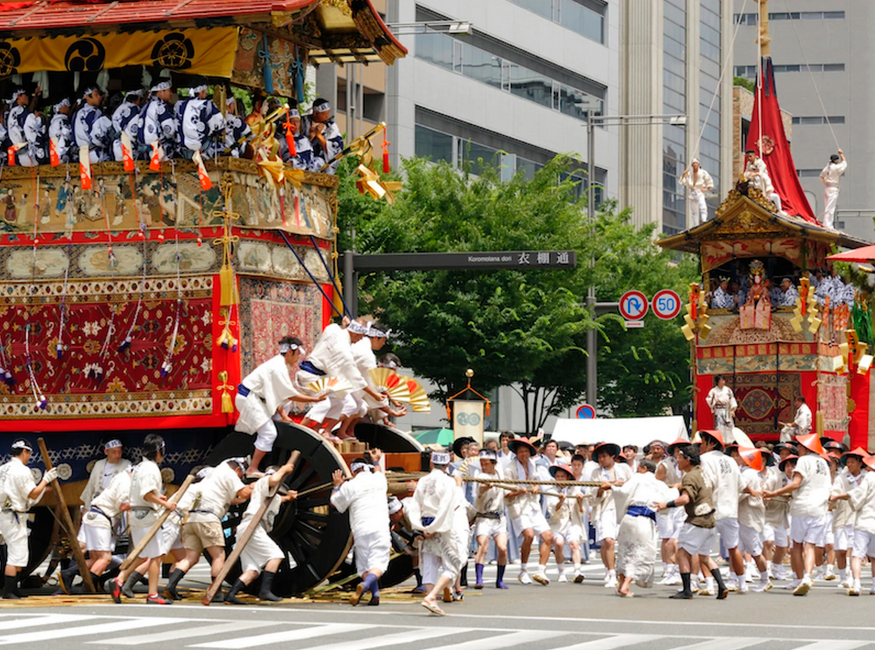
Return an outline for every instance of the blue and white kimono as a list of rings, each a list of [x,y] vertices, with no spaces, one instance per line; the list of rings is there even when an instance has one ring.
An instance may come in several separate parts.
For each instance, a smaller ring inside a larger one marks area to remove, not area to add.
[[[35,166],[49,163],[49,145],[46,121],[43,115],[36,113],[30,113],[25,120],[24,131],[28,147],[28,151]]]
[[[76,113],[73,120],[73,130],[76,146],[80,148],[84,146],[89,146],[90,159],[92,163],[108,161],[112,160],[111,151],[114,134],[112,121],[101,112],[98,108],[86,103]]]
[[[163,149],[165,158],[175,158],[178,152],[179,140],[179,130],[172,106],[154,95],[141,111],[140,137],[139,142],[141,154],[146,160],[150,160],[152,153],[152,143],[159,142]]]
[[[57,113],[53,115],[49,129],[49,137],[55,141],[60,163],[68,163],[73,162],[77,159],[73,145],[73,134],[68,115]]]
[[[223,143],[222,132],[225,127],[225,119],[213,101],[195,97],[178,102],[175,107],[176,118],[179,125],[179,138],[184,147],[190,151],[200,151],[204,157],[213,157],[218,155],[220,147]]]
[[[8,137],[12,146],[19,145],[26,145],[27,141],[25,130],[25,125],[27,118],[31,112],[27,106],[18,105],[14,105],[9,111],[6,122],[8,131]],[[22,146],[15,154],[15,164],[22,166],[33,166],[36,164],[30,154],[28,146]]]
[[[334,120],[330,118],[324,125],[323,135],[327,146],[324,148],[318,138],[314,138],[310,140],[311,145],[314,157],[322,159],[323,163],[331,159],[342,151],[344,147],[344,143],[343,138]],[[330,166],[325,172],[331,174],[335,174],[339,161]],[[312,121],[308,119],[305,133],[309,133],[309,127]]]
[[[240,157],[246,145],[240,142],[241,139],[246,138],[251,134],[251,130],[248,124],[238,116],[228,113],[225,118],[225,133],[223,147],[224,155],[229,155],[236,158]]]
[[[132,155],[135,155],[138,140],[140,121],[140,107],[132,102],[123,101],[116,109],[112,116],[112,120],[115,136],[113,143],[113,156],[116,161],[123,161],[121,143],[121,134],[126,132],[130,139],[133,148]]]

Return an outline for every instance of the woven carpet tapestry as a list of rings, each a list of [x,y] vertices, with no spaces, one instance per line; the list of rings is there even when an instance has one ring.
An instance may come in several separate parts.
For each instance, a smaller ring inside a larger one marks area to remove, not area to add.
[[[760,374],[735,374],[733,387],[738,405],[735,420],[736,426],[748,434],[772,434],[781,429],[778,421],[792,421],[794,413],[794,396],[801,394],[801,381],[798,373],[764,373]]]

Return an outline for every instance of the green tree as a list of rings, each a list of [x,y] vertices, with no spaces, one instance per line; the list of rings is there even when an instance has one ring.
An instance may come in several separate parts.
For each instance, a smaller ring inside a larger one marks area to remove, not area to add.
[[[568,175],[569,159],[556,158],[528,180],[521,175],[502,183],[497,168],[478,160],[479,177],[448,166],[411,158],[403,163],[404,187],[393,206],[358,195],[353,179],[344,174],[339,196],[340,250],[347,248],[354,233],[356,251],[366,253],[575,249],[578,255],[577,268],[557,270],[443,271],[371,274],[360,278],[360,313],[370,309],[398,331],[397,350],[408,367],[437,385],[436,398],[443,398],[461,387],[466,367],[476,370],[475,385],[482,391],[509,384],[520,394],[524,404],[527,430],[534,433],[549,417],[578,402],[585,391],[585,335],[595,326],[613,349],[625,350],[625,332],[618,315],[603,316],[597,324],[581,304],[590,282],[597,282],[600,300],[620,297],[612,295],[646,275],[653,280],[683,271],[665,270],[669,257],[652,244],[652,229],[636,230],[629,222],[629,211],[617,212],[615,203],[605,203],[593,225],[585,217],[585,201]],[[624,365],[607,361],[598,378],[603,385],[620,385],[615,373],[631,374],[623,386],[637,384],[652,397],[629,410],[609,402],[615,413],[662,412],[666,403],[665,395],[683,391],[685,384],[674,380],[683,375],[687,358],[680,357],[680,368],[669,368],[644,379],[643,365],[615,355]],[[683,336],[664,328],[665,341]],[[605,389],[603,399],[613,399],[614,393]],[[664,359],[673,364],[679,360],[670,355]]]

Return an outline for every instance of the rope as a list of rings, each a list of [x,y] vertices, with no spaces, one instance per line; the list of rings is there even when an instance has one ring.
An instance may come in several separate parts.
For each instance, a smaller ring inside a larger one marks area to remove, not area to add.
[[[717,83],[717,89],[712,95],[712,99],[705,117],[702,123],[696,143],[693,149],[693,157],[698,157],[699,151],[698,149],[710,116],[717,98],[726,71],[730,65],[736,38],[742,21],[739,19],[734,32],[728,51],[721,67],[721,73]],[[744,16],[744,11],[748,0],[744,0],[740,14]]]
[[[337,314],[337,315],[342,317],[344,315],[334,304],[334,303],[324,290],[321,285],[305,264],[303,260],[296,250],[291,242],[286,235],[284,231],[278,230],[279,233],[303,269],[331,307]]]
[[[346,313],[350,318],[355,318],[343,297],[342,292],[336,281],[335,277],[330,270],[323,256],[315,238],[315,236],[311,235],[309,237],[328,276],[343,306]],[[347,282],[353,282],[352,278],[347,279]]]
[[[835,143],[837,149],[841,148],[839,144],[834,130],[830,121],[823,101],[812,72],[803,46],[794,20],[790,20],[794,33],[811,80],[817,97],[821,107],[823,114]],[[789,14],[789,2],[785,0],[785,4]]]
[[[761,95],[763,79],[762,68],[762,37],[761,26],[758,12],[757,31],[757,86],[757,94]],[[762,154],[762,102],[757,100],[759,138],[757,142],[757,146],[760,157]]]

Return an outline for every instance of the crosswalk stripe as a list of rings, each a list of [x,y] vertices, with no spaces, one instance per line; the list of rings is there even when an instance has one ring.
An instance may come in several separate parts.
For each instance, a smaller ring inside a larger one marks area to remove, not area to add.
[[[86,620],[93,620],[94,616],[61,614],[46,615],[0,621],[0,630],[9,629],[19,630],[28,629],[35,626],[41,628],[60,624],[64,624]]]
[[[31,632],[6,636],[0,636],[0,645],[5,645],[74,637],[130,631],[134,629],[177,623],[180,619],[155,617],[157,618],[139,618],[129,619],[108,623],[71,627],[64,626],[60,628],[50,629],[44,629],[38,632]]]
[[[372,636],[367,638],[338,643],[334,642],[324,645],[310,647],[306,650],[367,650],[395,645],[408,644],[419,644],[443,636],[458,634],[465,634],[470,632],[470,628],[454,628],[442,627],[440,628],[416,628],[410,631],[382,636]],[[295,639],[294,633],[287,637],[287,639]]]
[[[664,637],[656,635],[628,634],[622,634],[613,636],[584,642],[563,647],[563,650],[612,650],[642,643],[647,643]]]
[[[442,645],[434,649],[452,648],[454,650],[497,650],[548,639],[570,634],[569,632],[521,631],[512,633],[497,635],[490,638],[479,639],[457,644]],[[429,639],[432,635],[432,630],[427,630],[425,636],[420,636],[420,639]]]
[[[798,648],[798,650],[854,650],[854,648],[861,648],[865,645],[869,645],[872,641],[816,641],[813,643],[809,643]]]
[[[343,624],[327,624],[306,628],[293,628],[278,632],[246,637],[229,639],[219,641],[188,646],[196,648],[210,648],[231,649],[246,648],[270,643],[294,640],[295,642],[305,639],[316,638],[324,636],[354,632],[375,627],[371,625]]]
[[[116,639],[112,641],[113,645],[131,646],[178,640],[195,637],[200,637],[237,632],[250,629],[271,626],[281,624],[277,621],[250,621],[248,622],[237,622],[183,629],[175,628],[165,632]],[[104,641],[92,641],[88,644],[102,644]],[[184,623],[187,619],[174,619]]]
[[[689,645],[676,646],[676,650],[740,650],[747,647],[763,643],[766,639],[759,637],[735,637],[733,638],[712,638],[695,644]]]

